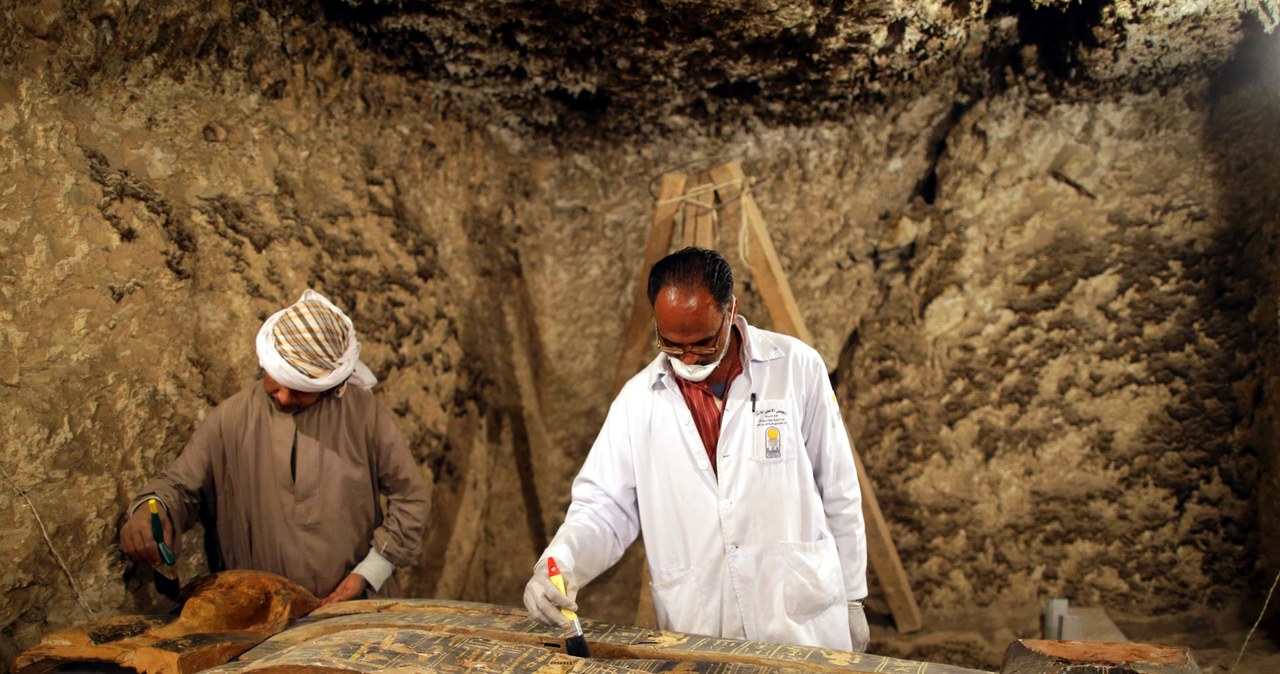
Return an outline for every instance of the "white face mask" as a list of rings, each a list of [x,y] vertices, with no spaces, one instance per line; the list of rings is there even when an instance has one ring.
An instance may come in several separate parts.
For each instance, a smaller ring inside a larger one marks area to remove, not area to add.
[[[700,365],[696,364],[686,364],[677,357],[667,356],[669,363],[676,374],[684,380],[692,382],[700,382],[708,378],[711,374],[720,364],[729,350],[727,344],[719,356],[714,362]]]

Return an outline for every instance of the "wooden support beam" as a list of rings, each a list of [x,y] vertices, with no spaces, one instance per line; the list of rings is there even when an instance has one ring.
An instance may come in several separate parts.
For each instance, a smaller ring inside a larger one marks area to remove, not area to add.
[[[813,344],[813,339],[801,316],[786,274],[778,257],[762,216],[751,193],[743,191],[746,179],[739,162],[735,160],[711,170],[712,181],[723,186],[717,191],[721,202],[737,202],[742,217],[746,217],[747,231],[747,261],[765,305],[773,321],[774,330],[794,336],[808,344]]]
[[[845,424],[852,449],[862,497],[868,549],[868,560],[875,573],[895,621],[895,626],[899,633],[917,632],[922,626],[922,616],[874,490],[855,445],[846,420]]]
[[[714,225],[716,220],[715,203],[715,194],[710,183],[697,186],[699,190],[705,190],[689,196],[686,208],[690,211],[692,218],[693,241],[692,245],[709,249],[715,249]]]
[[[696,174],[687,180],[682,198],[680,215],[681,225],[679,248],[697,245],[700,215],[710,208],[698,201],[703,190],[708,190],[710,186],[706,182],[706,174]],[[709,202],[712,196],[709,192],[706,196]]]
[[[641,588],[636,611],[636,616],[634,622],[635,626],[653,629],[657,629],[656,610],[654,606],[652,595],[649,589],[652,578],[646,559],[642,564]]]
[[[652,313],[647,294],[647,283],[649,271],[653,265],[670,251],[675,219],[681,207],[680,198],[683,194],[687,176],[679,173],[670,173],[662,176],[657,206],[632,295],[631,313],[624,334],[622,351],[615,377],[614,396],[619,392],[624,384],[638,371],[645,361],[645,356],[652,351],[655,338],[652,326]]]

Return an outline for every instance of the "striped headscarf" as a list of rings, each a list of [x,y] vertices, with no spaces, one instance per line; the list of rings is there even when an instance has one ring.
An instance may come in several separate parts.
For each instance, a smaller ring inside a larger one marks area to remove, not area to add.
[[[321,294],[308,288],[296,303],[270,316],[258,333],[256,343],[260,365],[273,380],[290,389],[302,392],[322,392],[348,381],[368,390],[377,383],[376,377],[359,359],[360,345],[352,323],[346,315]]]

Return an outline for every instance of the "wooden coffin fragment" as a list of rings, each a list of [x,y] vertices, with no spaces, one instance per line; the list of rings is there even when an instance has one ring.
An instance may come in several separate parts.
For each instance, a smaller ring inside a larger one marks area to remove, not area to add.
[[[1201,674],[1188,648],[1148,644],[1075,641],[1019,640],[1008,646],[1000,674]]]
[[[405,648],[412,641],[425,648],[460,648],[457,654],[432,661],[440,668],[417,671],[458,671],[474,667],[471,652],[479,644],[500,644],[505,651],[528,653],[519,661],[535,668],[510,671],[555,672],[705,672],[709,674],[762,674],[766,672],[890,672],[905,674],[986,674],[978,670],[826,649],[717,638],[582,620],[592,657],[586,660],[565,655],[563,635],[531,619],[525,610],[485,604],[442,600],[406,599],[349,601],[325,606],[240,656],[237,660],[205,674],[226,674],[257,671],[258,663],[270,663],[273,672],[383,671],[385,648]],[[368,662],[357,647],[373,636],[388,640]],[[359,654],[360,663],[337,664],[343,653]],[[329,654],[322,659],[312,645],[323,643]],[[315,668],[305,663],[307,657],[317,658]],[[422,640],[414,641],[408,635],[421,634]],[[412,667],[423,665],[414,655]]]
[[[188,674],[222,664],[283,629],[290,621],[314,609],[320,603],[308,591],[277,575],[254,571],[228,571],[198,579],[183,588],[183,604],[176,620],[165,616],[121,616],[47,634],[38,645],[19,654],[10,670],[15,674],[41,674],[65,663],[80,662],[109,662],[145,674]]]

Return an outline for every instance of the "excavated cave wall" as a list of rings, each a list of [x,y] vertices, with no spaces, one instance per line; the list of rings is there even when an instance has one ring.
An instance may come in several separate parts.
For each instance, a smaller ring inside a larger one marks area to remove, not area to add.
[[[311,285],[329,294],[356,319],[382,402],[395,413],[435,487],[433,527],[407,589],[416,594],[517,604],[531,564],[567,507],[568,486],[603,417],[652,202],[650,179],[693,158],[741,156],[801,308],[828,363],[915,591],[935,630],[958,605],[989,609],[983,634],[886,643],[887,651],[989,667],[1012,637],[1034,635],[1036,605],[1050,594],[1140,617],[1218,606],[1249,593],[1249,581],[1278,560],[1275,251],[1280,114],[1274,4],[1241,5],[1235,13],[1177,13],[1160,4],[881,3],[843,12],[804,3],[729,5],[688,17],[676,7],[591,6],[597,31],[556,39],[549,26],[577,26],[574,11],[529,7],[505,17],[509,37],[486,43],[498,15],[462,2],[415,9],[330,4],[322,15],[278,5],[40,1],[0,7],[0,291],[0,436],[2,440],[0,657],[7,661],[47,630],[102,615],[157,607],[147,575],[124,564],[113,545],[119,508],[176,451],[207,409],[257,376],[251,341],[261,320]],[[586,616],[627,622],[639,588],[634,555],[581,597]],[[769,325],[728,226],[720,241],[744,279],[743,314]],[[639,23],[688,47],[650,36],[628,61],[618,46]],[[183,574],[199,573],[198,531],[187,535]],[[1198,41],[1161,44],[1177,28]]]

